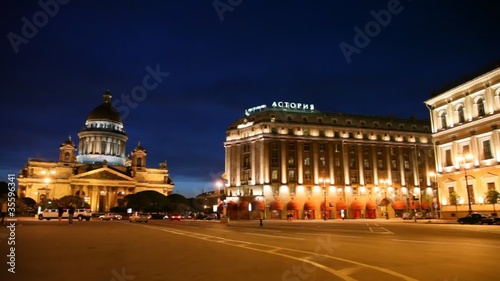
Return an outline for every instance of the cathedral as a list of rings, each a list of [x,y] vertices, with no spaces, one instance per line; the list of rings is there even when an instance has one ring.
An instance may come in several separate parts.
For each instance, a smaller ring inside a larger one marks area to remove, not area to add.
[[[146,167],[147,152],[140,143],[134,148],[130,154],[126,155],[126,143],[128,138],[125,131],[121,116],[111,103],[112,96],[108,90],[103,95],[103,102],[91,111],[83,127],[78,134],[78,147],[69,136],[60,146],[59,161],[46,161],[39,159],[30,159],[20,173],[18,179],[19,186],[18,193],[19,198],[29,197],[38,202],[52,199],[56,199],[69,195],[79,196],[91,206],[92,211],[97,212],[109,211],[111,207],[121,205],[126,195],[148,190],[156,191],[165,195],[170,195],[173,191],[174,184],[169,175],[166,162],[160,163],[158,168]]]

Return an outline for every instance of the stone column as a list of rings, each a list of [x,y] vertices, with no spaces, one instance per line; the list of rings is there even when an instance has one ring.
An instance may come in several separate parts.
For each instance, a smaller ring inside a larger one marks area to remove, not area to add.
[[[297,142],[297,148],[296,146],[297,156],[296,162],[297,164],[297,183],[299,184],[303,184],[304,180],[303,179],[303,151],[304,143],[302,142]]]
[[[280,144],[280,153],[281,157],[280,161],[281,167],[281,180],[280,184],[286,183],[288,182],[287,173],[287,142],[285,141],[281,141]]]
[[[112,188],[109,186],[105,186],[104,189],[106,194],[105,195],[105,206],[104,211],[109,211],[111,205],[112,193]]]
[[[250,161],[251,161],[250,165],[251,171],[251,175],[250,173],[251,178],[250,182],[247,184],[251,185],[255,185],[257,183],[256,178],[256,145],[255,141],[252,141],[250,144]]]
[[[361,145],[357,145],[356,149],[357,151],[358,173],[359,181],[359,185],[361,186],[365,186],[364,171],[364,165],[363,158],[364,160],[363,146]]]

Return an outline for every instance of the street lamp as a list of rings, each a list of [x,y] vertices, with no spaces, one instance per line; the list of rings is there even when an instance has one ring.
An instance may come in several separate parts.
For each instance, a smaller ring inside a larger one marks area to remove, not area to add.
[[[439,187],[437,183],[437,174],[433,172],[430,172],[429,175],[431,179],[431,183],[433,188],[433,194],[436,199],[436,204],[433,202],[431,202],[431,205],[434,209],[436,217],[438,220],[440,215],[438,211],[439,201]]]
[[[56,173],[56,171],[51,169],[52,170],[45,170],[45,169],[41,171],[41,174],[45,176],[44,181],[46,184],[46,197],[48,197],[50,189],[49,188],[49,184],[51,181],[51,177],[55,175]],[[54,194],[53,198],[54,200],[55,192],[55,184],[54,186]]]
[[[324,219],[326,222],[327,218],[327,208],[326,195],[327,193],[326,188],[326,184],[330,182],[330,181],[327,177],[326,179],[320,178],[319,181],[323,185],[324,203]]]
[[[468,208],[469,214],[473,212],[472,209],[472,205],[469,187],[468,183],[467,166],[467,160],[472,160],[472,155],[468,154],[466,154],[465,157],[460,156],[458,159],[460,165],[461,162],[463,162],[464,172],[466,187],[467,194],[468,200]]]
[[[220,181],[218,181],[216,182],[217,190],[218,194],[221,194],[221,189],[223,185],[224,184]]]

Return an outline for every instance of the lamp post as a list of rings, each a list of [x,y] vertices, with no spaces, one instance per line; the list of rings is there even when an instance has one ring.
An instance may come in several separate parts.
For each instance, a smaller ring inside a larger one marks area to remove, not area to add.
[[[385,197],[383,200],[387,201],[386,202],[385,208],[386,206],[385,215],[386,219],[389,219],[388,208],[388,204],[389,202],[387,197],[387,193],[388,185],[392,184],[390,180],[386,180],[382,179],[378,181],[380,182],[382,186],[383,184]]]
[[[44,181],[46,184],[46,200],[49,194],[50,189],[49,188],[49,184],[51,181],[51,177],[55,175],[56,173],[56,171],[51,169],[49,170],[45,170],[45,169],[41,171],[41,174],[45,176]],[[54,199],[55,195],[55,185],[54,187],[54,195],[52,199]]]
[[[429,175],[431,179],[431,183],[433,188],[433,194],[436,199],[436,204],[433,202],[431,202],[431,205],[434,209],[436,218],[437,218],[438,220],[440,215],[438,211],[439,201],[439,187],[437,183],[437,174],[434,172],[430,172]]]
[[[324,201],[324,219],[326,222],[327,218],[327,207],[326,196],[327,192],[326,188],[326,184],[330,182],[330,181],[327,177],[326,179],[320,178],[319,180],[321,184],[322,182],[323,187]]]
[[[217,181],[216,183],[217,191],[217,192],[220,196],[221,192],[221,189],[223,185],[224,184],[220,181]]]
[[[467,160],[472,160],[472,155],[468,154],[466,154],[465,157],[462,157],[462,156],[458,158],[459,162],[459,165],[462,161],[463,162],[464,172],[466,187],[467,194],[468,200],[468,211],[470,215],[473,211],[472,210],[472,205],[469,187],[468,183],[467,166]]]

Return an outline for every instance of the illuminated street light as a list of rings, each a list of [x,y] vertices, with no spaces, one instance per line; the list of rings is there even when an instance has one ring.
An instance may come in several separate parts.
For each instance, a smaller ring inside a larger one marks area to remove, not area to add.
[[[465,180],[466,184],[466,189],[467,193],[468,201],[469,214],[473,212],[472,209],[472,205],[469,187],[468,183],[467,166],[467,160],[472,160],[472,155],[468,154],[466,154],[465,157],[460,156],[459,158],[458,156],[459,166],[461,162],[462,164],[463,162]]]
[[[389,180],[380,179],[379,181],[384,188],[385,197],[384,200],[386,200],[386,210],[385,215],[386,219],[389,219],[388,208],[388,203],[389,203],[387,195],[387,189],[390,187],[391,181]]]
[[[327,219],[327,210],[326,195],[327,191],[326,190],[326,184],[330,182],[330,181],[327,177],[326,179],[320,178],[319,181],[323,185],[324,203],[324,218],[325,222]]]
[[[56,174],[56,171],[51,169],[49,170],[45,170],[45,169],[41,171],[41,174],[45,176],[44,180],[43,180],[46,185],[45,194],[46,198],[46,200],[49,194],[50,188],[49,190],[49,185],[52,180],[52,179],[50,178]],[[55,183],[54,185],[54,193],[53,200],[55,196]]]
[[[217,181],[216,183],[218,194],[221,194],[221,189],[223,185],[224,184],[220,181]]]
[[[435,211],[436,218],[439,219],[440,215],[439,210],[438,212],[439,200],[439,187],[437,183],[437,174],[433,172],[430,172],[429,175],[431,179],[431,183],[433,190],[433,194],[436,199],[436,204],[435,206],[433,201],[431,204]]]

